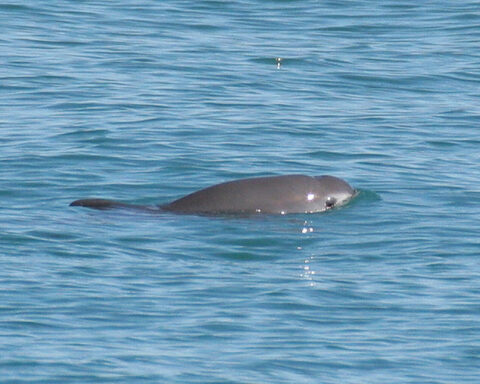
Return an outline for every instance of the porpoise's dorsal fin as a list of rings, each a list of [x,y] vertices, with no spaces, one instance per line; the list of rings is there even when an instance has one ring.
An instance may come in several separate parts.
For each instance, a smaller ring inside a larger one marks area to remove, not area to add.
[[[106,210],[110,209],[123,208],[141,210],[156,211],[159,209],[157,208],[142,205],[130,204],[120,202],[112,200],[94,198],[85,199],[77,200],[71,203],[70,206],[78,206],[90,208],[100,210]]]

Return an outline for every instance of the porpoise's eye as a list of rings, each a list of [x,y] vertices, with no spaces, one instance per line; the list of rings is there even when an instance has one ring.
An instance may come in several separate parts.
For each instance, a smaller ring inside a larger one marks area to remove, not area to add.
[[[333,208],[336,202],[336,199],[330,196],[326,199],[325,205],[327,209],[332,208]]]

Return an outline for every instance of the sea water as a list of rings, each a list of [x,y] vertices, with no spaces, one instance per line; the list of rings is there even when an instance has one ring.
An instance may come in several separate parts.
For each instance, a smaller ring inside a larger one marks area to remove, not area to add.
[[[38,1],[1,3],[0,12],[0,382],[9,383],[478,383],[480,374],[480,2],[259,0],[213,1]],[[222,217],[91,210],[68,206],[76,198],[101,197],[139,204],[158,205],[209,185],[239,178],[296,173],[311,175],[331,174],[345,179],[361,192],[349,205],[323,214],[243,217]]]

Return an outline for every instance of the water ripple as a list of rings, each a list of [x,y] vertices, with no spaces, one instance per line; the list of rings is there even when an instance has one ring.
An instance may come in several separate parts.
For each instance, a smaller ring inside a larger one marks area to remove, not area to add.
[[[205,1],[192,4],[178,0],[146,1],[117,4],[106,2],[43,2],[32,4],[0,4],[0,99],[0,197],[0,283],[0,371],[3,382],[94,383],[215,383],[221,382],[304,383],[357,383],[360,377],[368,383],[476,383],[479,345],[479,203],[478,140],[479,102],[478,3],[470,1],[460,3],[388,1],[378,4],[343,1]],[[209,185],[237,178],[290,173],[333,174],[348,180],[360,193],[350,204],[323,214],[246,217],[211,217],[114,211],[100,212],[67,206],[74,199],[95,196],[148,205],[165,202]]]

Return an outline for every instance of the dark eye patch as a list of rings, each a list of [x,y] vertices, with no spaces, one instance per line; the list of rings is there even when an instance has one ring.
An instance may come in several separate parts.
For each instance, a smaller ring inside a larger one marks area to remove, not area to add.
[[[337,201],[334,197],[329,196],[329,198],[328,196],[325,203],[325,207],[328,209],[329,208],[333,208],[335,204]]]

